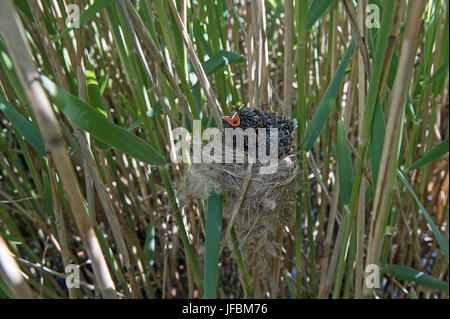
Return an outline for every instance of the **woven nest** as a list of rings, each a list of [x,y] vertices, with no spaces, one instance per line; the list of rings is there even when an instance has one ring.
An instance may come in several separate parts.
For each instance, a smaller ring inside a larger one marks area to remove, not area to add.
[[[269,274],[275,251],[275,237],[277,230],[290,224],[294,212],[298,182],[299,169],[296,155],[292,154],[283,157],[278,160],[278,168],[271,174],[262,174],[261,168],[267,166],[257,162],[253,164],[253,169],[248,174],[248,159],[246,158],[244,163],[229,163],[193,164],[189,170],[184,174],[177,188],[178,195],[181,201],[191,198],[207,199],[211,192],[223,195],[224,205],[224,215],[229,221],[243,191],[246,191],[233,224],[235,229],[245,263],[253,280],[260,279]],[[244,181],[250,177],[247,188],[243,190]]]

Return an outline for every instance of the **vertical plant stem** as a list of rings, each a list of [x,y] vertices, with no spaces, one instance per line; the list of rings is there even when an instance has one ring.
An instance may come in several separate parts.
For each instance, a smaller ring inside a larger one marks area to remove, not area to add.
[[[303,234],[302,229],[302,209],[303,211],[302,196],[305,188],[309,187],[307,183],[305,183],[307,174],[304,170],[306,167],[306,156],[303,150],[303,139],[306,127],[306,98],[305,93],[306,71],[306,22],[307,0],[297,0],[295,9],[296,15],[297,37],[297,48],[298,60],[297,81],[298,85],[297,96],[297,112],[296,116],[298,124],[297,136],[298,154],[298,159],[302,169],[303,169],[303,176],[300,176],[300,187],[297,196],[296,223],[296,231],[295,235],[296,241],[296,258],[297,280],[296,282],[297,298],[301,298],[302,278],[302,272],[301,255]]]
[[[38,77],[25,36],[24,30],[10,1],[2,1],[0,5],[0,32],[12,57],[13,62],[39,125],[47,150],[53,158],[67,196],[84,244],[92,264],[93,270],[101,292],[104,298],[116,298],[115,287],[95,233],[86,212],[81,194],[72,165],[67,155],[58,124],[47,96]]]
[[[197,55],[194,49],[186,29],[182,22],[173,2],[173,0],[169,0],[169,5],[171,9],[177,24],[183,40],[196,73],[200,83],[207,98],[208,104],[212,111],[213,116],[219,129],[222,129],[222,123],[221,119],[219,115],[220,105],[215,97],[208,79]]]
[[[395,163],[397,163],[397,152],[400,133],[401,121],[403,116],[407,90],[409,84],[414,57],[416,52],[417,34],[419,25],[417,22],[421,19],[426,3],[419,0],[412,2],[411,10],[408,15],[406,34],[402,43],[402,52],[399,60],[399,64],[388,106],[389,113],[381,161],[377,180],[377,184],[372,215],[375,222],[371,224],[371,228],[369,232],[369,236],[367,260],[367,264],[378,264],[379,249],[383,241],[384,227],[388,201],[391,191],[391,187]],[[364,295],[368,296],[371,292],[371,288],[365,287],[364,291]]]
[[[292,62],[293,64],[293,36],[294,20],[293,16],[294,12],[293,4],[293,0],[286,0],[284,10],[285,14],[284,37],[284,93],[282,109],[284,114],[290,117],[292,112],[293,88],[293,76],[294,72]]]
[[[352,216],[347,222],[353,224],[357,215],[356,211],[363,170],[364,161],[369,141],[373,117],[381,75],[387,42],[393,14],[395,2],[391,1],[386,3],[384,9],[380,28],[377,39],[377,43],[374,62],[372,64],[372,70],[370,74],[369,89],[367,99],[366,108],[360,140],[358,155],[354,171],[354,177],[349,207]],[[344,261],[346,255],[343,250],[347,245],[349,241],[349,237],[353,228],[351,225],[346,226],[346,230],[344,236],[338,263],[338,272],[336,275],[336,280],[340,280],[342,277]],[[340,285],[340,282],[335,288],[335,296]]]

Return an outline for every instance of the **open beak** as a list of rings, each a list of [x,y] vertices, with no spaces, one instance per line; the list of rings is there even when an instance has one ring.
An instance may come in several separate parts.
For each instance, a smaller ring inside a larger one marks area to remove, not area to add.
[[[227,117],[226,116],[222,117],[222,119],[230,124],[231,126],[236,127],[240,125],[240,119],[237,112],[233,118]]]

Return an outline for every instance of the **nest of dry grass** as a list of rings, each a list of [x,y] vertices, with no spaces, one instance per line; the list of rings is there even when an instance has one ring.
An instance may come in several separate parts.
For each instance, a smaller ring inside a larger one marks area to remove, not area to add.
[[[177,188],[178,195],[181,201],[192,198],[207,199],[212,192],[223,195],[224,205],[224,215],[230,223],[234,210],[236,214],[233,223],[244,260],[252,280],[257,280],[269,275],[273,258],[275,253],[276,243],[275,239],[277,230],[289,225],[294,215],[296,196],[298,184],[299,167],[296,154],[290,154],[278,160],[278,168],[272,173],[263,175],[261,168],[267,165],[257,162],[250,165],[247,158],[244,163],[209,163],[193,164],[189,170],[184,174]],[[253,166],[249,171],[249,165]]]

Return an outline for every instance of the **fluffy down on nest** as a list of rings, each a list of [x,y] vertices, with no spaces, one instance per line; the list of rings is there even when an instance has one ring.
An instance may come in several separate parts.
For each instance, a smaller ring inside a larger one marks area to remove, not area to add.
[[[247,173],[248,163],[227,163],[193,164],[189,170],[184,174],[177,188],[177,192],[180,200],[185,200],[190,198],[207,199],[212,192],[223,195],[224,205],[224,216],[229,220],[241,193],[245,190],[245,194],[234,223],[235,230],[246,265],[253,280],[261,279],[268,275],[275,250],[275,237],[277,230],[289,225],[294,214],[299,171],[296,154],[285,156],[278,161],[278,169],[271,174],[260,174],[261,163],[254,163],[247,189],[243,190],[243,186]]]

